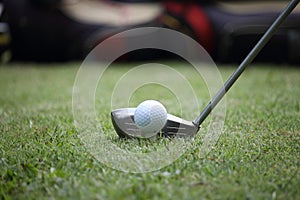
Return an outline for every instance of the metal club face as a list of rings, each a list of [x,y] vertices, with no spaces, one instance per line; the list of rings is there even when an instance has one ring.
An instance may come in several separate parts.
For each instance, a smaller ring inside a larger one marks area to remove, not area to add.
[[[134,120],[134,116],[135,108],[120,108],[122,109],[118,109],[111,112],[111,117],[114,128],[119,136],[119,137],[124,138],[143,138],[139,128],[135,125]],[[199,129],[199,127],[193,124],[193,122],[188,121],[175,116],[174,115],[168,114],[166,124],[158,134],[158,135],[161,134],[161,136],[170,137],[191,137],[195,136]]]

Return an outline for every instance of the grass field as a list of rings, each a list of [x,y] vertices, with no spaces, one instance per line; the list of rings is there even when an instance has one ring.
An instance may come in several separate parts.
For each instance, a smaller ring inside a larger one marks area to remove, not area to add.
[[[293,68],[284,66],[258,65],[249,67],[227,95],[227,110],[224,131],[215,147],[203,158],[197,158],[202,129],[192,145],[180,158],[170,165],[154,172],[137,174],[118,171],[110,168],[99,162],[85,149],[77,135],[78,133],[73,123],[72,104],[72,90],[79,63],[43,65],[33,64],[15,64],[0,67],[0,156],[0,195],[1,199],[300,199],[300,68]],[[134,151],[155,149],[155,145],[161,145],[161,141],[150,143],[133,140],[120,140],[116,135],[109,120],[109,106],[103,108],[104,114],[99,116],[103,121],[109,136],[117,144]],[[112,68],[107,84],[113,85],[114,78],[129,67],[125,65]],[[226,66],[219,68],[224,80],[233,72],[234,68]],[[184,71],[184,67],[177,63],[177,69]],[[203,101],[207,102],[209,98],[204,94]],[[169,95],[160,98],[173,98]],[[153,88],[152,95],[157,92]],[[194,76],[187,71],[187,75]]]

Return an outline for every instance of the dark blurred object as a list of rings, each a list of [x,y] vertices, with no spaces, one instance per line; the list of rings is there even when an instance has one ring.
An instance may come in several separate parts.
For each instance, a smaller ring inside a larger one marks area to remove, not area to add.
[[[49,7],[54,7],[59,5],[62,1],[63,0],[30,0],[32,3],[38,6],[42,6],[46,8]]]
[[[7,11],[7,19],[11,31],[12,41],[12,59],[19,61],[37,61],[48,62],[52,61],[57,62],[83,59],[94,46],[111,35],[130,28],[135,27],[129,25],[123,26],[111,24],[108,18],[107,23],[98,23],[94,21],[83,20],[79,20],[65,12],[63,8],[75,8],[76,13],[79,3],[83,3],[82,13],[86,16],[91,15],[87,9],[92,9],[101,15],[105,8],[101,7],[92,8],[97,1],[85,1],[76,0],[72,1],[48,0],[4,0],[4,4]],[[110,4],[109,1],[104,1],[103,4]],[[157,26],[157,24],[149,24],[152,26]],[[142,26],[142,23],[137,26]],[[88,6],[84,4],[86,2]],[[100,3],[103,1],[98,1]]]
[[[234,1],[229,3],[225,0],[220,1],[200,0],[155,1],[139,0],[40,0],[4,0],[6,15],[6,20],[9,25],[11,40],[12,59],[18,61],[43,61],[41,62],[79,60],[84,58],[94,46],[113,34],[132,28],[148,26],[163,27],[179,31],[190,36],[202,45],[210,54],[215,61],[222,62],[240,62],[248,53],[279,14],[287,2],[253,1],[249,2]],[[299,7],[292,13],[271,40],[257,57],[256,61],[283,63],[300,63],[300,11]],[[133,53],[128,56],[124,56],[119,60],[134,59],[154,59],[175,58],[167,53],[152,53],[153,51],[146,50]],[[138,14],[128,15],[133,7]],[[143,17],[149,10],[153,13],[147,17]],[[113,13],[118,16],[115,19]]]
[[[44,1],[43,2],[24,0],[4,0],[7,16],[11,31],[12,41],[12,56],[13,60],[30,61],[66,61],[76,59],[83,56],[86,50],[83,41],[90,33],[98,29],[98,27],[85,25],[71,20],[64,16],[64,14],[57,9],[52,3]]]
[[[4,19],[4,7],[2,1],[0,1],[0,63],[3,63],[9,61],[10,57],[10,53],[9,49],[11,40],[9,31],[9,27],[7,23],[5,23],[3,17]]]
[[[241,62],[265,32],[284,7],[287,2],[261,1],[259,2],[247,3],[240,1],[231,3],[220,3],[219,6],[208,6],[204,8],[209,18],[212,22],[216,35],[216,46],[212,54],[215,60],[222,62]],[[284,63],[288,63],[295,64],[300,63],[300,7],[299,4],[294,11],[286,20],[257,57],[255,61],[263,62]]]

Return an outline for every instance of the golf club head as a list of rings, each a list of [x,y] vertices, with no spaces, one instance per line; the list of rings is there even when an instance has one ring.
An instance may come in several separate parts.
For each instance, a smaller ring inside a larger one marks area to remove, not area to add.
[[[123,109],[118,109],[111,112],[111,117],[114,128],[119,136],[119,137],[124,138],[141,138],[143,137],[139,128],[135,125],[134,120],[134,113],[136,108],[121,108]],[[159,135],[167,137],[192,137],[198,132],[199,128],[199,127],[195,125],[191,122],[180,118],[170,114],[168,114],[166,124],[158,134]]]

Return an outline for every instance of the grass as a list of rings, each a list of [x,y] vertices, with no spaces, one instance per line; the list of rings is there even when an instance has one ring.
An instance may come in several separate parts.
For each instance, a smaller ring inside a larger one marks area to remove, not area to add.
[[[198,158],[199,146],[203,137],[199,134],[192,143],[191,147],[178,159],[168,166],[150,173],[127,173],[115,170],[97,161],[86,149],[78,137],[78,133],[73,123],[72,104],[72,91],[75,78],[79,65],[78,63],[55,65],[27,64],[15,64],[0,67],[0,170],[0,199],[300,199],[299,185],[300,181],[300,87],[300,68],[290,68],[267,65],[255,65],[246,70],[242,76],[227,95],[227,112],[223,133],[214,147],[204,158]],[[165,139],[150,142],[142,140],[119,140],[110,123],[109,115],[110,105],[102,104],[114,83],[123,72],[129,69],[129,65],[112,67],[106,79],[107,91],[98,96],[97,109],[103,109],[96,114],[105,130],[107,138],[120,147],[136,152],[141,151],[152,151],[172,141]],[[173,113],[179,112],[172,105],[173,93],[158,97],[167,102],[167,109]],[[179,63],[175,63],[176,69],[188,75],[195,84],[200,80]],[[129,103],[134,105],[143,98],[148,98],[142,88],[141,93],[136,93]],[[235,68],[224,67],[219,69],[224,79],[228,77]],[[196,91],[198,97],[203,95],[201,109],[209,99],[206,91]],[[162,88],[145,88],[145,92],[151,90],[152,95],[161,95]],[[208,127],[206,121],[200,133]],[[194,116],[193,110],[186,115]]]

